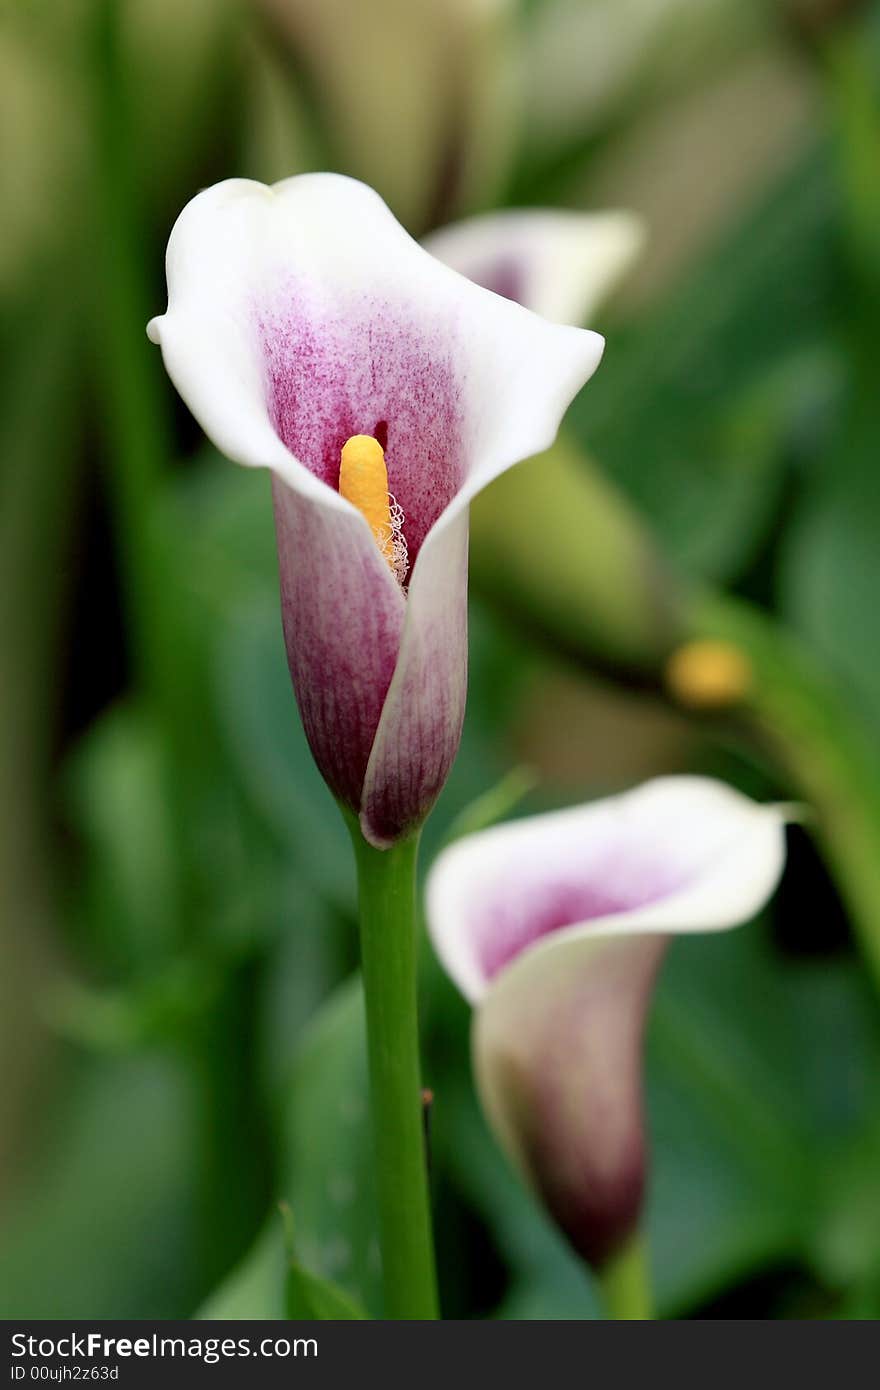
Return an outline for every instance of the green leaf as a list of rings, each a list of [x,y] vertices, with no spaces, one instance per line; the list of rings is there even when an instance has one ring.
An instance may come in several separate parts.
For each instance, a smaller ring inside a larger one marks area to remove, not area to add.
[[[354,1320],[364,1319],[366,1315],[346,1293],[329,1282],[310,1273],[297,1263],[292,1261],[288,1271],[287,1283],[286,1316],[291,1319]]]
[[[288,1263],[286,1279],[286,1316],[291,1319],[350,1320],[364,1319],[366,1315],[348,1295],[330,1281],[314,1275],[301,1264],[296,1256],[292,1212],[282,1203],[282,1217],[285,1227]]]
[[[720,935],[676,940],[661,975],[648,1037],[648,1094],[654,1164],[649,1203],[649,1226],[658,1290],[663,1306],[672,1313],[686,1311],[754,1270],[802,1258],[805,1244],[836,1219],[836,1203],[825,1194],[840,1146],[856,1141],[878,1104],[880,1050],[870,1001],[857,969],[848,962],[785,960],[772,951],[761,923]]]
[[[779,501],[782,472],[793,432],[803,427],[804,401],[812,399],[807,383],[813,370],[813,350],[830,336],[835,259],[833,182],[824,159],[812,154],[777,187],[648,318],[616,333],[601,369],[570,412],[569,424],[655,526],[671,556],[690,569],[719,580],[741,575],[767,532]]]
[[[284,1229],[287,1258],[286,1289],[286,1314],[291,1319],[351,1320],[364,1318],[365,1314],[358,1307],[356,1303],[330,1281],[317,1277],[305,1268],[297,1259],[293,1215],[286,1203],[282,1203],[280,1209]]]
[[[447,842],[476,833],[500,822],[516,811],[522,801],[537,785],[537,775],[530,768],[520,765],[511,769],[498,781],[481,795],[471,802],[456,816],[447,833]]]
[[[66,767],[65,787],[70,819],[89,847],[81,903],[81,925],[87,934],[83,943],[99,953],[103,962],[130,968],[160,961],[172,947],[176,907],[175,894],[174,847],[163,779],[161,732],[144,709],[131,705],[112,708],[79,743]]]
[[[297,1217],[297,1253],[303,1265],[321,1279],[331,1281],[374,1315],[381,1310],[381,1263],[376,1222],[363,997],[359,977],[343,984],[325,1004],[302,1040],[284,1096],[281,1116],[284,1183],[282,1195]]]
[[[110,1318],[171,1318],[192,1305],[200,1286],[195,1219],[198,1141],[191,1075],[168,1054],[138,1057],[84,1056],[67,1053],[44,1112],[45,1141],[7,1195],[0,1225],[0,1317],[7,1319],[65,1319]]]
[[[308,1271],[296,1257],[292,1215],[285,1202],[279,1210],[271,1214],[257,1240],[243,1261],[195,1316],[204,1320],[272,1320],[284,1318],[298,1320],[346,1320],[363,1319],[366,1315],[351,1297],[331,1282]]]
[[[201,1320],[279,1320],[288,1316],[285,1297],[286,1259],[282,1226],[274,1212],[268,1219],[256,1241],[243,1259],[193,1316]]]
[[[364,1008],[359,977],[341,985],[323,1006],[304,1035],[279,1099],[279,1140],[281,1175],[277,1194],[286,1209],[296,1212],[296,1259],[284,1255],[284,1242],[277,1209],[270,1213],[263,1231],[239,1267],[201,1310],[200,1317],[283,1317],[293,1298],[297,1307],[311,1306],[319,1311],[297,1315],[323,1318],[365,1316],[357,1310],[365,1307],[373,1316],[381,1316],[381,1269],[373,1192],[373,1158],[368,1106]]]
[[[351,914],[354,900],[354,880],[348,836],[338,810],[315,765],[303,731],[285,659],[277,592],[273,591],[238,605],[219,644],[216,665],[216,687],[219,715],[228,751],[252,804],[285,847],[300,876],[338,909]]]
[[[168,495],[166,524],[169,531],[185,543],[188,563],[185,572],[189,593],[216,622],[224,623],[230,611],[259,597],[278,596],[278,573],[270,490],[267,478],[257,471],[238,468],[228,462],[211,446],[205,445],[194,468],[182,475]]]
[[[866,398],[851,401],[834,440],[805,486],[787,532],[782,553],[781,598],[786,616],[820,654],[875,724],[880,724],[880,649],[872,636],[875,627],[877,595],[880,590],[880,548],[876,542],[880,525],[880,472],[877,467],[877,443],[880,421],[872,378]]]

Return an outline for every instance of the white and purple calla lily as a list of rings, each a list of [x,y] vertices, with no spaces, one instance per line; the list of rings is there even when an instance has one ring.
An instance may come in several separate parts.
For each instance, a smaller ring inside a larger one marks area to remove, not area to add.
[[[646,1161],[642,1106],[642,1036],[654,978],[670,936],[726,929],[751,919],[772,893],[783,869],[785,808],[758,804],[711,778],[683,776],[658,779],[632,791],[584,806],[516,821],[461,839],[439,855],[427,880],[427,924],[440,961],[474,1007],[473,1064],[484,1109],[497,1138],[581,1256],[598,1269],[617,1252],[637,1225],[644,1187]]]
[[[365,838],[378,847],[388,846],[420,825],[442,787],[458,747],[465,701],[468,504],[479,490],[513,464],[549,446],[570,400],[600,362],[603,339],[584,330],[554,325],[455,274],[410,238],[372,189],[340,175],[302,175],[273,186],[233,179],[203,191],[183,210],[171,234],[167,253],[168,309],[147,328],[177,389],[210,438],[233,461],[272,470],[285,637],[292,679],[313,755],[336,798],[358,814]],[[340,477],[344,449],[351,464],[347,483]]]
[[[433,232],[422,243],[437,258],[479,284],[521,304],[555,323],[581,324],[591,316],[635,260],[644,243],[644,228],[637,217],[624,211],[586,212],[557,209],[509,209],[478,215]]]

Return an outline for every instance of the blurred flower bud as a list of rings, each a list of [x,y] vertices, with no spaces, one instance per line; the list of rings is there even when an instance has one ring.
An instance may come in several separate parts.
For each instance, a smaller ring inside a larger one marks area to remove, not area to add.
[[[516,134],[517,82],[509,0],[370,0],[254,0],[292,52],[313,97],[330,143],[329,154],[338,169],[366,180],[378,190],[409,230],[422,230],[462,208],[489,201],[506,170]]]

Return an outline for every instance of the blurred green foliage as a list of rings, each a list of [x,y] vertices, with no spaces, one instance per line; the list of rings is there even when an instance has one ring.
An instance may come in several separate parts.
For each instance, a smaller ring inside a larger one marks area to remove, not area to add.
[[[120,5],[114,18],[101,0],[0,10],[0,91],[21,135],[7,152],[14,210],[0,250],[3,315],[2,637],[0,1130],[0,1315],[7,1318],[380,1315],[361,1011],[348,837],[305,747],[284,662],[267,479],[226,465],[179,415],[141,328],[160,303],[162,246],[172,214],[200,184],[227,173],[289,174],[322,158],[321,115],[304,51],[245,4]],[[521,126],[495,173],[519,201],[590,201],[611,185],[650,211],[652,183],[633,150],[685,107],[688,122],[716,119],[715,86],[758,58],[805,96],[804,116],[773,165],[756,142],[736,201],[706,225],[703,165],[678,169],[685,250],[612,308],[604,367],[570,413],[569,431],[636,505],[677,567],[752,599],[798,631],[871,729],[880,727],[878,415],[874,357],[880,300],[864,233],[878,200],[878,9],[804,36],[788,5],[712,6],[706,34],[670,52],[640,6],[585,3],[619,61],[620,81],[592,103],[575,90],[555,103],[523,86]],[[875,1317],[880,1309],[880,1011],[851,943],[837,894],[802,833],[794,831],[789,881],[767,918],[726,938],[676,943],[660,982],[646,1049],[653,1154],[648,1231],[661,1311],[669,1316]],[[469,1077],[467,1010],[425,951],[422,984],[443,1301],[448,1317],[597,1317],[591,1282],[506,1167],[479,1115]],[[553,725],[553,698],[564,668],[475,597],[472,606],[472,673],[463,751],[424,840],[425,861],[489,788],[538,806],[599,792],[615,779],[588,725]],[[760,794],[780,791],[765,761],[705,729],[689,730],[686,765],[718,772]],[[571,4],[538,0],[510,9],[524,71],[540,57]],[[654,699],[604,687],[590,696],[653,730]],[[677,771],[683,746],[660,731],[651,756]],[[418,190],[417,206],[455,212],[436,187]],[[535,786],[501,782],[528,756]],[[729,132],[721,121],[711,133],[722,164]]]

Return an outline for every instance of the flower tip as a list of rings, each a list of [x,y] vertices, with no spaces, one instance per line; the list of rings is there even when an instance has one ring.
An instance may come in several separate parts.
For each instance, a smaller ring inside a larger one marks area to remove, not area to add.
[[[159,346],[161,339],[161,330],[160,326],[165,315],[153,317],[148,323],[146,327],[146,334],[151,343]]]

